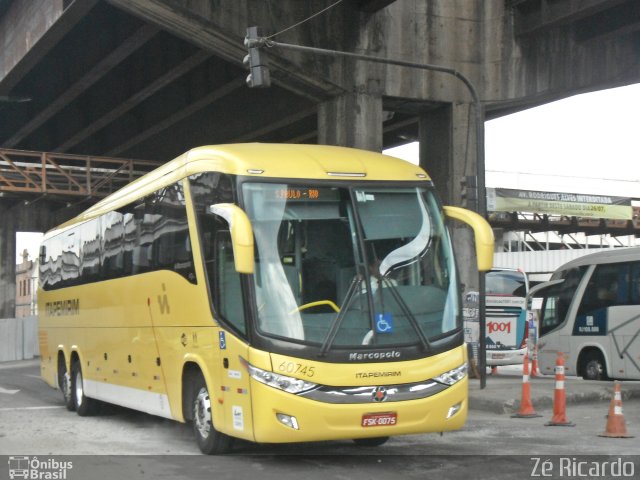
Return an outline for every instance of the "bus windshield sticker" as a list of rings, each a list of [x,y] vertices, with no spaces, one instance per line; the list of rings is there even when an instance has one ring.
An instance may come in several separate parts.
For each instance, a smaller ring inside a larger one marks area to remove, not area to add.
[[[376,333],[384,334],[393,333],[393,321],[392,314],[388,313],[377,313],[375,317],[376,317]]]

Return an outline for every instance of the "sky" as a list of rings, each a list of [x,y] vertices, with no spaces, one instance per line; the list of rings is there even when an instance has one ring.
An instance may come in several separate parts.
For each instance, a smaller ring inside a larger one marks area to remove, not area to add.
[[[640,84],[579,95],[485,122],[485,148],[486,186],[558,192],[604,194],[640,198]],[[417,163],[418,153],[418,144],[414,143],[385,152]]]
[[[629,86],[579,95],[485,122],[486,187],[497,187],[558,192],[600,194],[640,198],[640,83]],[[17,237],[17,262],[21,262],[21,254],[25,248],[29,250],[31,259],[36,258],[42,234],[20,232]],[[411,143],[385,152],[418,164],[418,143]]]

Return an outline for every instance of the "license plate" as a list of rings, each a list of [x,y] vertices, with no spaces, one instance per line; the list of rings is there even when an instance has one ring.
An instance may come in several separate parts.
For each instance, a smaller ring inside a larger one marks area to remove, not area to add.
[[[493,353],[492,356],[493,359],[503,359],[505,358],[505,354],[503,353]]]
[[[361,427],[387,426],[392,426],[397,424],[397,412],[385,412],[383,413],[376,413],[364,414],[362,418]]]

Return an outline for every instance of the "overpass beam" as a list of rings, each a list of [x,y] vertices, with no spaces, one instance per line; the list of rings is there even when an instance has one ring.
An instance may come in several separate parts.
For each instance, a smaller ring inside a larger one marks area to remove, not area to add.
[[[380,152],[383,145],[382,130],[383,120],[382,97],[377,95],[362,93],[347,93],[320,104],[318,108],[318,144],[345,146]]]

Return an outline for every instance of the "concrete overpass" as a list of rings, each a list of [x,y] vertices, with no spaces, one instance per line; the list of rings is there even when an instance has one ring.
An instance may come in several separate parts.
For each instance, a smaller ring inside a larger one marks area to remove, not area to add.
[[[421,143],[421,164],[431,173],[446,203],[460,204],[460,178],[476,173],[473,120],[468,92],[460,82],[439,73],[275,50],[268,52],[274,86],[263,90],[248,89],[243,82],[246,74],[241,64],[245,51],[242,42],[247,25],[261,25],[267,34],[275,34],[333,4],[335,0],[265,2],[260,0],[29,0],[0,0],[0,147],[74,154],[148,159],[161,163],[196,145],[247,141],[329,143],[378,150],[417,138]],[[322,14],[276,36],[275,40],[452,67],[471,79],[478,90],[487,119],[582,92],[640,82],[640,1],[626,0],[343,0]],[[0,317],[12,315],[14,257],[2,248]],[[0,199],[0,215],[12,212],[32,194],[7,194]],[[0,243],[5,246],[20,222],[0,225]],[[464,229],[453,234],[462,256],[467,251],[468,235]],[[42,229],[52,216],[45,212],[28,216]],[[473,272],[462,272],[470,286]],[[46,208],[61,207],[54,201],[48,201]],[[471,264],[463,257],[460,265]]]

